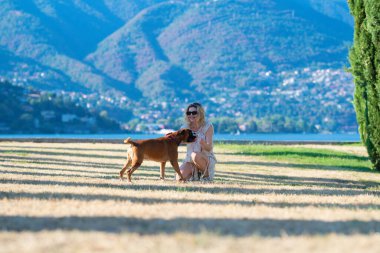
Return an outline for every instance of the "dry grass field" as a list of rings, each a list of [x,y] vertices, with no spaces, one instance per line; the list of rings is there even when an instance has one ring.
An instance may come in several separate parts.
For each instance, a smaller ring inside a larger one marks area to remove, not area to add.
[[[132,176],[133,184],[119,181],[117,176],[124,162],[127,146],[122,144],[66,143],[0,142],[0,252],[223,252],[380,252],[380,174],[360,165],[326,165],[324,156],[319,160],[322,164],[275,157],[281,152],[263,153],[238,153],[239,146],[217,145],[215,150],[218,161],[215,181],[211,183],[190,182],[181,184],[174,181],[174,170],[168,165],[167,170],[167,181],[159,181],[159,163],[147,162]],[[337,145],[297,145],[298,149],[316,150],[303,155],[318,157],[319,150],[330,150],[347,154],[347,162],[365,160],[365,149],[359,146]],[[180,157],[184,157],[184,147],[180,146]]]

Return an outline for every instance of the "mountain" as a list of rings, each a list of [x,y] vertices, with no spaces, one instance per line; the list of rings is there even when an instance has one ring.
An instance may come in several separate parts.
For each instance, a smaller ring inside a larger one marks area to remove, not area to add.
[[[34,81],[40,84],[39,88],[46,89],[61,89],[86,92],[92,91],[105,92],[110,88],[121,90],[131,88],[110,78],[106,75],[83,61],[83,57],[95,49],[97,43],[120,26],[124,22],[109,12],[105,6],[98,3],[90,6],[84,1],[67,1],[63,2],[49,1],[34,1],[13,0],[0,2],[1,29],[3,33],[0,43],[0,50],[15,55],[23,60],[11,59],[8,69],[23,67],[28,71],[35,72],[35,64],[24,64],[24,61],[32,60],[43,66],[44,77],[53,79],[48,84],[55,83],[51,86],[47,85],[45,81]],[[69,82],[62,82],[68,78]]]
[[[348,65],[347,54],[352,41],[353,23],[345,0],[273,0],[249,1],[215,0],[211,1],[107,0],[92,1],[84,0],[55,1],[51,0],[2,0],[0,4],[0,28],[2,32],[0,39],[0,77],[20,85],[31,85],[41,90],[73,92],[85,104],[109,110],[111,116],[124,123],[134,118],[140,122],[151,123],[163,118],[166,124],[178,126],[177,120],[181,115],[181,110],[188,101],[201,101],[207,108],[209,114],[217,122],[225,122],[220,117],[234,118],[233,125],[245,129],[244,118],[256,122],[273,122],[273,117],[280,116],[280,121],[303,122],[280,131],[342,131],[355,129],[356,125],[351,99],[353,86],[351,77],[342,70]],[[260,129],[279,131],[263,124]],[[321,92],[327,96],[321,98],[312,92]],[[334,105],[333,109],[325,107],[325,103]]]

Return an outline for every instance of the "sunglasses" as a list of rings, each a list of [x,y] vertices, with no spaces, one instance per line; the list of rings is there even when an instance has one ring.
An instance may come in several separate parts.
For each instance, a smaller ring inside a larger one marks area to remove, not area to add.
[[[187,110],[186,115],[196,115],[199,113],[196,111],[188,111]]]

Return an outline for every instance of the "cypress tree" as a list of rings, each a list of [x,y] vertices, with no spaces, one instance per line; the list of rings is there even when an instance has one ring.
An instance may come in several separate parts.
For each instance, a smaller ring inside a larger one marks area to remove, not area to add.
[[[369,157],[375,169],[380,171],[380,0],[347,0],[355,22],[354,33],[354,41],[349,57],[351,66],[350,70],[354,78],[355,87],[354,96],[354,103],[359,129],[360,136],[363,143],[367,149]]]

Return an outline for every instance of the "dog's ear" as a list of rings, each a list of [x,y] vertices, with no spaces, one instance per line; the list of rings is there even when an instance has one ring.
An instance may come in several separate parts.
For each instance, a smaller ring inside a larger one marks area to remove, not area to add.
[[[165,135],[165,136],[169,136],[173,134],[173,132],[170,132]]]

